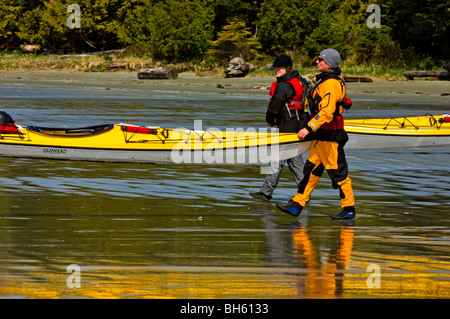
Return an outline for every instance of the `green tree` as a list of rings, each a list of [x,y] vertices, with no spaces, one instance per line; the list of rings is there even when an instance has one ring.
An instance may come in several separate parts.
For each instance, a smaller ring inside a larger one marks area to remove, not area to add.
[[[207,5],[214,9],[215,14],[215,18],[213,23],[215,28],[215,33],[219,32],[223,27],[230,19],[238,17],[242,19],[247,19],[252,8],[251,1],[241,0],[207,0]]]
[[[73,0],[47,0],[44,4],[41,15],[41,22],[37,31],[35,28],[29,30],[29,35],[37,33],[42,44],[52,50],[69,51],[79,52],[97,50],[113,49],[118,47],[120,42],[117,33],[117,25],[122,23],[125,17],[124,11],[127,6],[133,5],[137,1],[109,0],[79,0],[75,3],[80,6],[81,27],[72,29],[67,26],[67,19],[71,13],[67,11],[68,6],[74,2]],[[27,36],[23,33],[22,38],[26,40]]]
[[[0,5],[0,44],[11,38],[17,38],[23,43],[38,44],[52,51],[63,52],[71,51],[78,52],[116,48],[126,43],[130,38],[126,38],[123,29],[129,26],[127,18],[131,17],[129,13],[139,11],[135,8],[147,8],[151,5],[151,0],[76,0],[5,0]],[[67,11],[68,6],[73,3],[79,5],[81,9],[81,28],[70,29],[67,24],[67,19],[71,13]],[[142,18],[135,23],[139,26],[145,23]],[[141,35],[143,32],[135,32],[135,35]]]
[[[43,5],[43,0],[28,1],[26,0],[2,0],[0,3],[0,48],[8,48],[19,42],[20,44],[20,33],[26,29],[26,25],[35,26],[36,24],[36,17],[38,16],[39,10]],[[35,44],[31,40],[30,43]]]
[[[257,39],[258,38],[253,37],[249,27],[246,27],[244,20],[232,19],[228,24],[227,23],[218,34],[217,40],[210,42],[213,48],[208,51],[215,59],[222,63],[227,63],[231,58],[240,56],[241,57],[248,61],[257,59],[263,56],[258,52],[262,48]]]
[[[387,16],[381,22],[390,27],[392,38],[399,43],[402,50],[406,52],[418,54],[424,56],[429,55],[437,58],[446,59],[450,56],[450,27],[450,2],[446,0],[413,1],[401,0],[380,0],[380,6]]]
[[[373,2],[370,0],[343,0],[337,7],[333,15],[334,19],[333,24],[336,29],[342,30],[343,38],[335,46],[341,50],[343,57],[353,63],[358,63],[370,61],[378,63],[389,60],[397,59],[400,54],[397,44],[392,39],[390,35],[391,29],[383,22],[386,18],[382,7],[381,12],[381,24],[380,28],[368,28],[367,21],[372,12],[367,13],[367,7]]]
[[[376,0],[381,9],[381,28],[368,28],[366,21],[369,14],[365,11],[372,0],[249,0],[54,0],[1,0],[0,5],[0,50],[16,48],[20,44],[38,44],[52,52],[78,52],[118,48],[126,46],[137,48],[155,58],[169,62],[196,61],[203,59],[213,40],[214,49],[220,49],[230,55],[234,55],[233,50],[251,59],[261,53],[273,55],[288,51],[299,54],[305,63],[310,63],[321,49],[329,46],[339,49],[344,60],[356,63],[367,61],[379,62],[411,63],[420,58],[448,59],[450,52],[449,32],[450,16],[450,2],[446,0],[412,1],[408,0]],[[226,40],[225,28],[227,21],[244,21],[245,27],[233,36],[244,35],[241,49],[237,44],[233,49],[225,43],[239,43],[239,39]],[[70,29],[67,25],[67,7],[74,2],[81,7],[81,28]],[[258,42],[262,45],[262,50],[257,49]],[[255,33],[258,41],[252,38]]]
[[[299,51],[303,45],[305,39],[314,29],[318,24],[318,16],[323,9],[324,5],[317,0],[312,1],[296,0],[267,0],[262,4],[260,13],[258,15],[258,28],[259,26],[258,38],[265,51],[271,54],[277,54],[288,50]]]
[[[346,50],[346,46],[344,42],[345,34],[344,36],[344,31],[341,27],[336,27],[336,24],[332,17],[330,13],[326,12],[322,14],[319,20],[319,25],[306,37],[303,45],[300,51],[305,53],[305,57],[302,59],[304,63],[308,63],[317,58],[319,52],[326,48],[330,47],[334,48],[340,52],[341,56],[345,57]]]
[[[209,46],[209,42],[213,37],[213,27],[212,22],[214,18],[214,13],[211,7],[205,5],[205,2],[201,0],[168,0],[168,1],[157,3],[151,8],[148,20],[149,40],[149,44],[152,54],[155,58],[169,62],[197,61],[203,58]]]
[[[132,0],[126,2],[122,7],[120,12],[118,12],[118,16],[123,17],[121,20],[116,20],[113,22],[114,28],[120,43],[127,45],[140,45],[144,46],[150,40],[150,33],[147,22],[151,12],[151,8],[154,1],[150,0]]]
[[[312,31],[305,36],[303,43],[299,51],[303,54],[302,61],[307,64],[314,60],[319,52],[328,47],[333,47],[339,51],[343,60],[351,61],[353,63],[359,63],[369,61],[380,62],[394,57],[399,55],[398,45],[394,42],[390,36],[391,29],[386,25],[382,23],[381,28],[369,28],[367,25],[367,19],[369,15],[367,8],[371,1],[367,0],[363,1],[359,0],[343,0],[341,1],[333,0],[325,4],[319,9],[315,13],[317,19],[312,21]]]

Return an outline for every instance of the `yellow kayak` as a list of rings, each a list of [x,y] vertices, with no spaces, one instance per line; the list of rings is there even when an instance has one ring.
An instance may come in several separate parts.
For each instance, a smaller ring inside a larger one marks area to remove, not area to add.
[[[172,129],[122,124],[109,124],[78,128],[49,128],[33,126],[23,126],[13,125],[17,130],[3,128],[0,133],[0,156],[9,157],[23,157],[117,162],[217,164],[264,164],[293,157],[309,150],[310,142],[299,141],[295,133],[280,133],[266,129],[239,129],[223,131]]]
[[[450,145],[450,115],[428,115],[426,116],[391,118],[363,119],[345,120],[345,129],[349,136],[349,140],[345,147],[349,149],[374,149],[385,148],[408,147],[419,147],[443,145]]]
[[[310,142],[298,140],[296,133],[281,133],[266,129],[232,129],[224,131],[173,129],[122,124],[108,124],[77,128],[51,128],[0,123],[0,157],[19,157],[118,162],[210,164],[267,164],[271,162],[290,158],[309,151]],[[414,117],[345,120],[345,128],[350,138],[345,147],[349,149],[375,149],[399,147],[420,147],[442,145],[450,145],[450,115],[430,115]]]

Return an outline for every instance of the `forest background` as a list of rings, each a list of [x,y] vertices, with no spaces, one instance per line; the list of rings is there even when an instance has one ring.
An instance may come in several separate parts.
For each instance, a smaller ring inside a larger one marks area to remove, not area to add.
[[[332,47],[341,52],[343,68],[372,75],[399,69],[441,69],[449,57],[450,49],[449,37],[450,2],[446,0],[412,1],[406,0],[175,0],[1,0],[0,8],[0,69],[11,69],[20,67],[20,61],[34,65],[54,63],[54,55],[66,55],[64,66],[68,64],[67,55],[118,49],[127,49],[122,54],[113,58],[118,61],[124,61],[137,67],[147,67],[163,64],[169,64],[181,70],[214,70],[224,67],[232,57],[239,56],[261,68],[272,61],[274,56],[284,53],[292,56],[296,66],[308,68],[312,66],[319,52],[325,48]],[[31,58],[18,53],[20,46],[27,44],[38,45],[43,51]],[[378,25],[374,27],[370,23],[374,13],[379,15]],[[70,59],[72,66],[79,68],[83,61]],[[370,4],[377,4],[379,12],[367,10]],[[71,10],[70,4],[77,4],[79,11]],[[101,58],[112,60],[111,56]]]

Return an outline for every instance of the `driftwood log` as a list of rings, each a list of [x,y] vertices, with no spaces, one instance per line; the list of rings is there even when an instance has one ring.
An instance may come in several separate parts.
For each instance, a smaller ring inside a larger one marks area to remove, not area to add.
[[[443,72],[439,71],[408,71],[404,72],[404,75],[407,79],[412,80],[416,77],[432,77],[436,78],[440,80],[450,80],[450,72],[446,71]]]
[[[345,82],[372,82],[374,81],[370,78],[368,77],[361,77],[355,76],[357,77],[348,76],[344,76]]]
[[[160,68],[150,68],[142,69],[138,70],[138,79],[175,79],[178,77],[178,73],[175,70],[171,69],[166,69],[162,68],[158,67]]]
[[[127,63],[113,62],[111,63],[107,63],[106,65],[106,69],[108,70],[112,70],[127,69],[128,66]]]

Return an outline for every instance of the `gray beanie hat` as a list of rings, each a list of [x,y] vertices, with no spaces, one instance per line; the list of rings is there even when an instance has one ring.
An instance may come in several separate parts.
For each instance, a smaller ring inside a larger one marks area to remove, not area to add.
[[[331,49],[326,49],[321,52],[320,55],[330,67],[334,69],[334,68],[338,67],[338,66],[340,62],[340,55],[338,51],[330,48]]]

